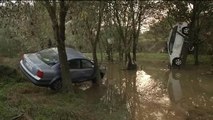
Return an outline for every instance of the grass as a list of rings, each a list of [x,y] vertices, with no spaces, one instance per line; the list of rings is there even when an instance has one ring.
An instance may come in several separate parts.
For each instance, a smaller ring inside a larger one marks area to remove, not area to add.
[[[74,120],[97,120],[101,119],[106,120],[116,119],[121,120],[123,119],[121,115],[125,113],[125,109],[121,109],[116,112],[109,115],[105,112],[108,109],[106,105],[100,101],[96,103],[92,102],[91,103],[84,99],[85,93],[82,91],[77,94],[71,93],[55,93],[45,88],[41,88],[34,85],[28,82],[12,83],[5,84],[0,90],[0,113],[1,119],[11,119],[20,115],[20,119],[26,119],[31,118],[37,120],[45,119],[46,120],[60,120],[58,119],[67,120],[67,119]]]
[[[89,103],[85,96],[88,96],[88,93],[80,89],[76,88],[77,93],[63,93],[51,91],[50,89],[41,87],[37,87],[27,80],[20,76],[21,75],[17,72],[13,70],[15,69],[7,66],[3,69],[0,70],[1,77],[0,80],[0,120],[5,120],[18,118],[21,120],[29,119],[40,120],[69,120],[110,120],[114,119],[123,120],[126,114],[127,114],[125,106],[116,109],[115,112],[109,114],[109,109],[108,105],[101,100],[101,96],[93,98]],[[95,88],[96,93],[101,88],[97,89]],[[2,71],[5,73],[1,75]],[[10,76],[7,75],[10,74]]]
[[[112,103],[101,100],[102,96],[96,96],[98,91],[103,88],[95,89],[91,92],[85,91],[78,89],[73,93],[56,93],[46,88],[38,87],[34,85],[23,77],[20,74],[16,69],[19,69],[17,67],[19,59],[15,58],[1,58],[0,63],[6,65],[6,67],[0,67],[0,83],[0,120],[6,120],[15,118],[19,118],[20,120],[25,119],[44,120],[42,119],[49,120],[60,120],[58,119],[64,120],[68,119],[73,120],[119,120],[128,119],[129,114],[126,106],[121,105],[117,108],[112,107],[115,101]],[[168,61],[168,55],[164,53],[137,53],[137,61],[151,61],[155,62],[160,61]],[[200,56],[200,61],[204,63],[208,64],[212,62],[209,56]],[[193,56],[189,56],[188,60],[189,64],[193,62]],[[95,96],[95,97],[90,100],[87,99],[88,95]],[[87,56],[91,57],[91,54],[87,53]],[[98,54],[98,58],[100,58],[100,54]],[[104,93],[100,95],[105,95]]]

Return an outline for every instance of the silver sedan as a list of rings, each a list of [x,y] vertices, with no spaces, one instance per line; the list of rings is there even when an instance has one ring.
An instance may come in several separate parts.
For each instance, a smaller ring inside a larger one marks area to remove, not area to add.
[[[59,61],[57,48],[48,48],[50,49],[45,49],[41,51],[34,53],[24,54],[22,59],[20,62],[20,67],[23,73],[30,79],[35,85],[42,86],[50,87],[51,89],[56,90],[60,89],[62,87],[61,78],[60,64]],[[67,58],[70,70],[71,78],[72,82],[81,82],[89,80],[91,80],[94,82],[96,81],[96,77],[94,71],[94,66],[93,62],[85,57],[82,53],[71,48],[66,48]],[[100,69],[100,74],[101,78],[103,78],[105,70],[104,69]]]

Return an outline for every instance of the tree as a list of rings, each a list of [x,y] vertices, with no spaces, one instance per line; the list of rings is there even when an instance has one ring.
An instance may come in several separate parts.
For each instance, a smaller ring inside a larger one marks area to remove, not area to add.
[[[194,0],[189,3],[190,4],[193,6],[190,18],[189,31],[189,40],[193,42],[194,48],[194,64],[197,65],[199,64],[199,58],[198,60],[199,52],[199,46],[201,42],[200,38],[201,38],[200,34],[201,26],[202,22],[205,22],[201,20],[202,15],[200,14],[203,14],[209,10],[213,9],[211,8],[212,6],[212,2],[210,2],[198,1]]]
[[[102,1],[82,1],[80,2],[75,2],[75,11],[73,11],[73,14],[71,24],[70,22],[74,34],[75,35],[79,37],[80,35],[80,40],[83,41],[84,44],[87,43],[86,45],[89,45],[91,49],[93,57],[95,73],[96,79],[93,80],[93,82],[99,84],[100,82],[100,74],[98,61],[97,56],[97,46],[100,40],[101,27],[103,16],[104,6],[104,2]]]
[[[88,17],[90,16],[87,16],[85,23],[86,23],[87,31],[87,35],[92,47],[92,51],[94,63],[95,72],[96,76],[96,80],[93,82],[100,84],[100,78],[101,80],[99,67],[98,63],[97,54],[97,45],[100,39],[101,26],[103,14],[103,1],[100,1],[98,7],[98,15],[96,19],[97,21],[95,22],[97,22],[95,26],[94,26],[91,24],[88,23],[91,22],[89,18]]]
[[[69,69],[68,65],[66,52],[65,45],[65,23],[67,12],[69,8],[69,1],[61,0],[62,1],[51,0],[49,1],[45,1],[43,4],[47,10],[49,14],[52,24],[53,31],[54,37],[57,43],[57,47],[58,51],[60,64],[61,68],[61,74],[63,81],[62,79],[63,89],[65,91],[70,90],[71,86],[71,77],[69,73]]]
[[[115,1],[114,4],[113,9],[114,7],[114,22],[116,26],[118,33],[123,44],[123,46],[122,48],[125,54],[125,62],[127,62],[127,69],[136,69],[136,53],[138,41],[138,39],[141,29],[142,22],[149,16],[151,15],[152,7],[154,7],[150,5],[155,3],[154,2],[146,1]],[[131,46],[132,48],[133,58],[131,55]]]

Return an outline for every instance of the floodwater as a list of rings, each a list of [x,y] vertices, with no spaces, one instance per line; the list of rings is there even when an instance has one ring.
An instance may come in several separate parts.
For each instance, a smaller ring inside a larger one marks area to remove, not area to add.
[[[85,86],[81,88],[87,93],[88,102],[100,102],[107,106],[106,114],[109,114],[109,116],[114,113],[118,113],[117,116],[122,116],[117,119],[138,120],[213,120],[213,71],[211,71],[211,67],[202,65],[199,66],[187,65],[184,68],[171,70],[168,69],[166,63],[141,62],[137,71],[129,71],[122,69],[122,65],[115,63],[106,64],[107,68],[107,72],[103,81],[103,86],[96,88]]]

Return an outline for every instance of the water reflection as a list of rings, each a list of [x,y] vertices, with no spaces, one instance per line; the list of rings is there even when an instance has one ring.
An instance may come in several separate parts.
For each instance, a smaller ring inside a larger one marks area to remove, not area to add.
[[[180,80],[181,75],[178,71],[177,74],[175,71],[173,74],[172,70],[169,75],[168,84],[168,91],[170,98],[171,101],[175,103],[179,102],[181,100],[182,96],[182,90]]]
[[[206,75],[202,74],[203,69],[186,68],[185,70],[175,70],[169,71],[165,66],[159,65],[147,64],[143,64],[142,68],[136,71],[127,71],[122,69],[122,65],[118,64],[108,64],[107,73],[104,79],[102,87],[94,88],[90,87],[87,89],[85,91],[88,101],[91,101],[95,103],[100,103],[105,105],[106,113],[109,119],[132,120],[170,120],[172,119],[177,120],[181,120],[208,119],[212,119],[213,103],[213,87],[212,75]]]
[[[185,113],[185,118],[190,120],[199,119],[205,120],[208,119],[213,119],[213,111],[212,113],[213,107],[213,101],[211,101],[211,97],[213,96],[212,86],[213,84],[211,78],[213,76],[206,76],[201,74],[200,70],[187,71],[183,70],[178,70],[180,71],[171,71],[169,75],[168,84],[168,89],[170,100],[172,101],[173,105],[176,109],[180,110]],[[202,87],[205,86],[205,88]]]
[[[161,77],[155,78],[156,77],[160,75],[155,73],[157,69],[143,69],[136,71],[128,71],[122,70],[122,69],[121,65],[117,64],[109,64],[108,67],[105,84],[106,88],[106,92],[102,98],[100,100],[108,106],[109,114],[119,110],[121,106],[124,113],[125,112],[126,117],[124,118],[136,120],[147,119],[165,119],[166,117],[166,113],[170,102],[167,94],[165,94],[166,92],[166,88],[164,84],[161,82],[163,82],[162,77],[163,79],[165,75],[165,69],[160,68],[158,69],[160,70],[156,72],[161,74]],[[156,75],[152,75],[152,73],[156,74]]]

